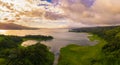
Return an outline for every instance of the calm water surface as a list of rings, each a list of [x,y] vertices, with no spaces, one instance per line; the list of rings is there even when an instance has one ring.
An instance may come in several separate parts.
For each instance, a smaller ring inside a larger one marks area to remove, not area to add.
[[[60,48],[65,46],[69,44],[73,44],[84,45],[92,45],[97,44],[95,42],[91,42],[88,38],[89,35],[86,33],[82,33],[68,32],[68,29],[42,29],[38,30],[2,30],[1,29],[0,34],[11,35],[23,36],[28,35],[45,35],[49,36],[49,35],[54,37],[54,39],[50,41],[45,41],[47,42],[43,41],[45,42],[41,42],[49,47],[51,47],[51,51],[54,52],[58,51]]]

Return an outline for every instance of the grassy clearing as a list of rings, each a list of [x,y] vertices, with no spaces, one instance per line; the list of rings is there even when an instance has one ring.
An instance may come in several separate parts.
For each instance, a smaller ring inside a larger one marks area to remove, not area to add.
[[[103,53],[101,51],[102,48],[107,42],[100,38],[96,35],[91,36],[89,37],[91,41],[96,40],[98,40],[98,44],[97,44],[94,46],[82,46],[71,44],[73,45],[69,45],[66,47],[62,48],[60,52],[61,52],[58,65],[102,65],[102,64],[98,62],[102,59],[103,56]]]

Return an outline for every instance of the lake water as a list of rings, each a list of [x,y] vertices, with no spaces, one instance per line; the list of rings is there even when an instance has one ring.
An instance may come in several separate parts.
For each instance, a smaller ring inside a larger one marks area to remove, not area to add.
[[[28,35],[43,35],[52,36],[55,38],[53,40],[49,41],[44,41],[40,43],[44,44],[50,48],[50,52],[51,51],[55,54],[55,58],[54,65],[58,64],[57,63],[58,58],[59,56],[59,52],[60,48],[64,47],[70,44],[76,44],[85,46],[86,45],[95,45],[96,43],[96,41],[93,41],[93,42],[88,39],[89,34],[85,33],[78,33],[72,32],[68,32],[68,29],[42,29],[38,30],[2,30],[1,29],[0,34],[11,35],[23,36]],[[32,42],[36,42],[33,40],[33,41],[32,40],[23,42],[24,44],[23,45],[32,45],[27,43],[31,43],[35,44]],[[24,43],[26,42],[26,44]]]

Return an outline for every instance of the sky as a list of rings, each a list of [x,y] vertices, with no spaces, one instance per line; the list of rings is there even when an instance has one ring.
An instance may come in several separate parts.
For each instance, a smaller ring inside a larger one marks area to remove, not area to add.
[[[52,2],[52,0],[47,0],[48,2]]]
[[[12,23],[21,25],[29,27],[46,28],[63,28],[80,27],[97,26],[102,26],[115,25],[119,25],[120,23],[120,0],[0,0],[0,22],[3,23]]]

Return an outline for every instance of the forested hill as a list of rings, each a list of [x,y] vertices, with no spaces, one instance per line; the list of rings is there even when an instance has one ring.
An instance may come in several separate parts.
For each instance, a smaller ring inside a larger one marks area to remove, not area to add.
[[[37,28],[28,27],[16,24],[12,23],[0,23],[0,29],[9,30],[22,30],[20,29],[28,30],[39,29]]]
[[[120,27],[120,26],[99,26],[97,27],[88,27],[76,28],[70,29],[69,32],[90,32],[94,31],[95,32],[96,31],[97,32],[105,30],[109,30],[117,27]]]
[[[53,65],[54,57],[53,53],[50,52],[47,46],[44,45],[39,42],[34,45],[28,46],[27,47],[21,46],[22,42],[26,41],[27,40],[34,40],[38,41],[36,40],[43,41],[51,40],[54,38],[50,36],[34,35],[29,35],[21,37],[17,36],[4,35],[0,35],[0,65]]]

